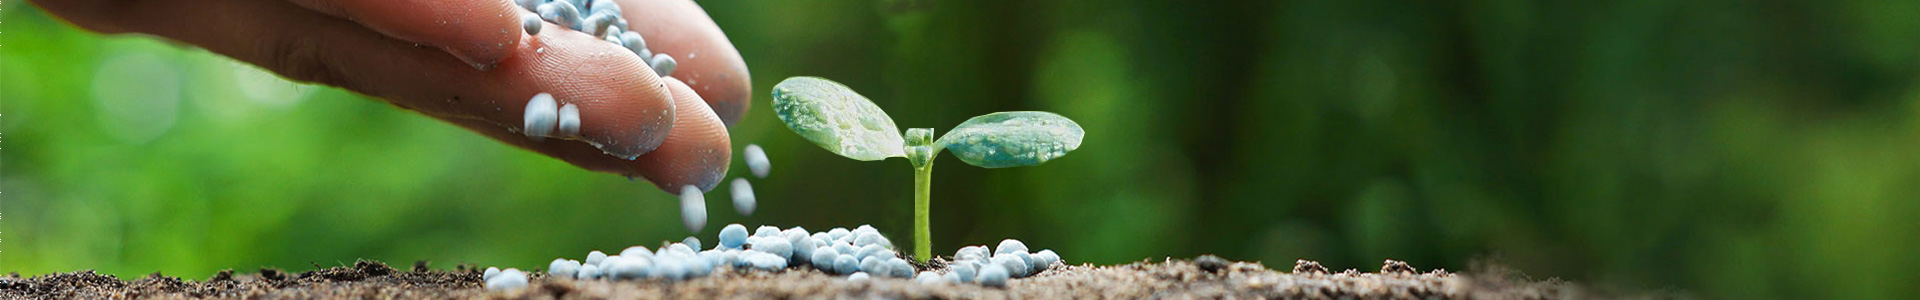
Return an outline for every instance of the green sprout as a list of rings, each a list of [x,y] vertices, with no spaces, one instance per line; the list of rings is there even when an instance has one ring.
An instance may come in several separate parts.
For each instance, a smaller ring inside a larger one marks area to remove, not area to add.
[[[1055,113],[1034,111],[998,112],[971,118],[936,140],[932,128],[910,128],[902,135],[891,118],[874,103],[842,84],[818,77],[791,77],[776,85],[772,92],[774,110],[782,122],[799,135],[836,154],[861,161],[874,161],[894,157],[906,157],[915,171],[915,216],[914,229],[916,259],[923,261],[931,258],[929,215],[931,169],[936,155],[943,150],[950,150],[963,162],[985,168],[1000,168],[1038,165],[1064,155],[1081,144],[1085,132],[1073,121]]]

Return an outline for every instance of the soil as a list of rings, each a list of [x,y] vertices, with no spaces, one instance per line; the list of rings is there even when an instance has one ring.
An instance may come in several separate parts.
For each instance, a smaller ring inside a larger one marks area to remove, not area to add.
[[[1314,261],[1298,261],[1291,272],[1274,271],[1258,263],[1225,261],[1211,255],[1189,260],[1145,261],[1116,266],[1060,265],[1031,277],[1011,280],[1006,288],[943,284],[927,285],[904,279],[878,278],[859,283],[804,267],[777,273],[758,271],[716,271],[713,276],[679,282],[656,280],[630,281],[580,281],[547,277],[541,272],[533,272],[528,288],[506,291],[484,290],[479,269],[464,264],[451,270],[431,270],[425,262],[416,262],[410,270],[398,270],[376,261],[360,261],[351,266],[334,267],[293,274],[269,268],[243,275],[224,270],[203,281],[189,281],[156,273],[129,281],[87,270],[21,278],[17,273],[0,278],[0,298],[105,299],[113,298],[384,299],[604,299],[661,299],[665,298],[718,299],[858,298],[875,299],[910,298],[1016,299],[1115,299],[1176,298],[1180,299],[1249,298],[1530,299],[1604,298],[1617,297],[1557,280],[1532,281],[1502,270],[1473,276],[1432,269],[1423,273],[1403,262],[1387,260],[1379,272],[1329,271]],[[938,259],[920,268],[944,268],[944,261]]]

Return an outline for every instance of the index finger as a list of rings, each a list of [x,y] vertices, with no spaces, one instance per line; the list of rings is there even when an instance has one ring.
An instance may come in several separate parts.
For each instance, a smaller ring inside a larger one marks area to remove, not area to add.
[[[478,68],[485,69],[505,58],[518,44],[522,35],[520,14],[525,12],[508,0],[288,0],[305,8],[352,21],[382,34],[407,41],[435,46]]]
[[[735,124],[747,113],[751,91],[749,71],[740,54],[721,29],[701,7],[692,0],[617,0],[621,6],[623,15],[629,22],[630,31],[638,32],[646,39],[649,49],[656,53],[664,53],[673,57],[679,65],[671,76],[683,81],[700,96],[727,127]]]

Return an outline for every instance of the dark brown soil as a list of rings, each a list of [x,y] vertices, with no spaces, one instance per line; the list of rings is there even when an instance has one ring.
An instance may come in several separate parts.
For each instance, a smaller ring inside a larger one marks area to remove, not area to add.
[[[18,274],[0,278],[0,298],[104,299],[126,298],[372,299],[376,298],[425,299],[507,298],[516,299],[649,299],[672,298],[705,299],[868,298],[1081,299],[1198,298],[1376,298],[1421,299],[1462,298],[1485,299],[1554,299],[1602,297],[1575,285],[1557,281],[1535,282],[1508,275],[1467,276],[1434,269],[1423,273],[1403,262],[1388,260],[1379,272],[1329,272],[1314,261],[1299,261],[1290,273],[1272,270],[1258,263],[1232,262],[1209,256],[1191,260],[1146,261],[1116,266],[1075,265],[1055,268],[1032,277],[1012,280],[1005,289],[971,285],[919,284],[907,279],[876,278],[861,283],[803,268],[778,273],[721,271],[710,277],[680,282],[658,281],[580,281],[544,277],[544,273],[534,274],[528,288],[510,291],[485,291],[479,270],[463,265],[449,271],[429,270],[424,262],[415,264],[410,271],[396,270],[380,262],[360,261],[352,265],[291,274],[271,269],[237,276],[230,271],[221,272],[204,281],[187,281],[155,274],[129,281],[85,271],[20,278]],[[937,260],[931,266],[944,266]]]

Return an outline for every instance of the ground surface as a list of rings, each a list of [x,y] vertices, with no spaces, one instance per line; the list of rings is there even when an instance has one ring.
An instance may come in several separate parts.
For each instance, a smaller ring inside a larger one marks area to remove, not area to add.
[[[1421,271],[1398,261],[1388,261],[1379,272],[1330,272],[1311,261],[1299,261],[1292,270],[1276,271],[1256,263],[1228,262],[1211,256],[1192,260],[1171,260],[1111,266],[1074,265],[1054,268],[1032,277],[1012,280],[1005,289],[972,285],[920,284],[904,279],[883,278],[857,283],[802,267],[779,273],[727,271],[685,282],[645,281],[580,281],[548,278],[536,273],[528,288],[509,291],[488,291],[483,288],[479,271],[463,265],[453,270],[430,270],[425,263],[417,263],[409,270],[398,270],[378,262],[362,261],[355,264],[294,274],[268,269],[245,276],[223,271],[203,281],[188,281],[156,274],[128,281],[87,271],[41,275],[25,278],[14,275],[0,278],[0,298],[102,299],[126,298],[370,299],[375,298],[429,299],[505,298],[510,299],[653,299],[924,298],[1012,299],[1267,298],[1385,298],[1408,299],[1460,298],[1485,299],[1553,299],[1600,297],[1575,285],[1556,281],[1534,282],[1507,275],[1469,276],[1437,270]],[[931,268],[944,267],[936,261]]]

